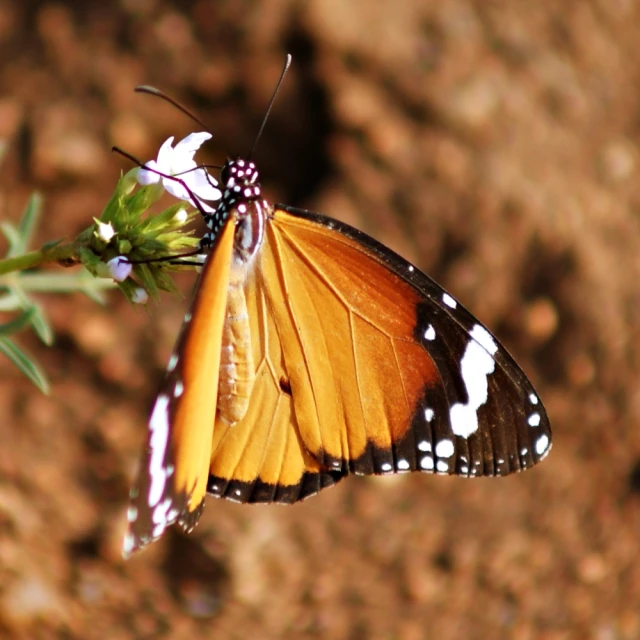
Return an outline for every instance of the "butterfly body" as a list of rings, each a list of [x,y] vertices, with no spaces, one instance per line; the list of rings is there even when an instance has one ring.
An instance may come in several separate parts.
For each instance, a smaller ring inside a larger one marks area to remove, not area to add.
[[[138,480],[132,492],[125,554],[143,547],[176,521],[189,531],[199,519],[206,493],[238,502],[294,503],[338,482],[349,473],[364,475],[417,471],[467,477],[505,475],[528,468],[546,456],[550,448],[550,430],[546,413],[526,376],[492,334],[436,283],[404,259],[356,229],[324,216],[284,205],[271,205],[262,198],[255,165],[241,159],[228,161],[222,171],[223,197],[213,213],[204,215],[209,230],[203,242],[210,252],[151,416],[149,434]]]

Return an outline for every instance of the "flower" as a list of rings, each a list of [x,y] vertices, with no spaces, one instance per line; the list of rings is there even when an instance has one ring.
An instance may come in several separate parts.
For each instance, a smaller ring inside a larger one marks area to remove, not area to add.
[[[108,272],[115,282],[122,282],[128,278],[132,270],[132,264],[124,256],[117,256],[107,262]]]
[[[98,238],[108,244],[115,234],[116,233],[111,223],[103,223],[97,220],[97,229],[96,233]]]
[[[136,304],[146,304],[149,298],[148,292],[143,288],[139,287],[135,289],[131,298],[131,301]]]
[[[157,160],[151,160],[138,170],[137,180],[142,186],[161,182],[165,190],[178,199],[192,202],[194,195],[198,199],[203,209],[208,212],[213,212],[214,208],[202,201],[214,201],[220,199],[221,191],[216,188],[217,182],[203,167],[199,167],[193,159],[196,151],[200,148],[203,142],[211,138],[211,134],[204,132],[198,132],[189,135],[173,146],[173,135],[165,141],[159,150]],[[176,176],[184,185],[180,182],[164,176]],[[191,192],[186,189],[185,184]]]
[[[187,221],[188,217],[187,211],[185,209],[181,208],[174,216],[174,220],[176,223],[183,224]]]

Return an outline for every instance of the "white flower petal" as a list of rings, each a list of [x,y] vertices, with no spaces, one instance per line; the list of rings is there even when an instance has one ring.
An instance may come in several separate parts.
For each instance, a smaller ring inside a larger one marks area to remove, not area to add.
[[[163,185],[166,191],[173,196],[179,199],[191,202],[192,199],[191,196],[185,187],[178,181],[164,178],[163,181]]]
[[[147,291],[142,288],[137,288],[134,292],[132,298],[132,302],[138,304],[144,304],[148,301],[149,297]]]
[[[201,147],[203,143],[212,137],[210,133],[206,132],[195,132],[185,137],[184,139],[177,143],[174,150],[176,154],[187,155],[192,158],[197,150]]]
[[[98,221],[98,228],[97,232],[100,239],[107,243],[113,238],[115,234],[115,230],[110,222],[106,224]]]
[[[174,216],[174,220],[176,223],[183,224],[187,221],[188,215],[186,210],[184,209],[179,209]]]
[[[151,170],[141,169],[138,173],[138,181],[144,185],[161,181],[164,188],[171,195],[181,200],[187,201],[194,205],[194,198],[199,201],[204,211],[213,213],[214,209],[203,201],[217,201],[223,193],[216,187],[218,183],[213,177],[209,176],[204,168],[199,168],[193,158],[195,153],[205,141],[211,139],[211,134],[207,132],[196,132],[187,136],[173,147],[173,135],[164,142],[159,151],[157,161],[149,161],[146,166]],[[152,170],[157,171],[165,175],[160,176]],[[174,176],[175,180],[164,176]]]
[[[172,144],[175,137],[171,136],[163,143],[159,150],[157,160],[157,167],[162,173],[171,174],[171,171],[174,154],[174,150]]]
[[[220,190],[216,188],[217,182],[214,178],[208,175],[205,169],[201,168],[189,173],[190,178],[187,184],[199,198],[206,200],[216,200],[220,199],[222,194]]]
[[[128,259],[122,256],[117,256],[107,262],[107,267],[112,278],[117,282],[122,282],[128,278],[132,270],[132,266]]]
[[[158,183],[161,178],[153,169],[158,169],[158,166],[155,160],[151,160],[144,164],[148,169],[139,168],[136,176],[138,183],[144,186],[152,184]]]

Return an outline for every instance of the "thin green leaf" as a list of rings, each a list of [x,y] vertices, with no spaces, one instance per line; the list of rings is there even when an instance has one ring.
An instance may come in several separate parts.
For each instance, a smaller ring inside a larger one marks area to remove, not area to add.
[[[20,253],[24,253],[29,245],[40,216],[42,202],[42,198],[39,194],[34,192],[31,196],[20,220],[18,229],[22,245],[18,247]]]
[[[21,330],[31,323],[36,312],[35,308],[31,307],[30,309],[26,310],[16,318],[10,321],[0,325],[0,336],[8,336]]]
[[[28,357],[26,353],[19,348],[13,341],[5,337],[0,337],[0,353],[2,353],[45,394],[49,394],[49,383],[43,371],[40,366]]]
[[[53,344],[54,338],[54,334],[52,328],[41,307],[39,304],[35,304],[30,308],[34,310],[34,314],[32,322],[33,328],[40,339],[45,345],[50,346]]]
[[[20,308],[20,299],[13,291],[9,291],[4,295],[0,298],[0,311],[5,312],[14,311]]]
[[[83,293],[93,301],[99,304],[104,305],[106,302],[106,297],[103,293],[104,289],[99,289],[95,287],[88,286],[80,288],[80,292]],[[115,288],[115,284],[111,284],[109,288]]]
[[[9,248],[6,257],[9,258],[24,254],[26,251],[39,218],[42,200],[38,194],[34,193],[30,198],[24,211],[17,227],[7,222],[0,223],[0,228],[6,237],[9,244]]]
[[[7,252],[6,257],[12,257],[17,254],[14,249],[20,242],[20,238],[18,229],[12,224],[8,222],[0,222],[0,229],[3,233],[8,242],[9,246],[9,250]]]
[[[16,285],[13,288],[14,293],[19,297],[22,308],[27,311],[33,309],[32,325],[34,330],[38,336],[45,345],[50,346],[53,342],[53,331],[40,305],[32,300],[20,286]]]
[[[158,299],[159,295],[159,290],[151,266],[147,264],[139,264],[134,266],[134,272],[144,288],[152,299]]]

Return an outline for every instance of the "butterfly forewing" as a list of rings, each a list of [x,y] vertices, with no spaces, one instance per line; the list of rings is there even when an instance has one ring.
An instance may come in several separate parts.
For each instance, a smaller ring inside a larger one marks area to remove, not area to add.
[[[141,460],[138,479],[131,492],[131,502],[128,513],[129,529],[125,539],[124,549],[127,554],[158,538],[171,523],[178,522],[188,531],[194,526],[201,512],[206,491],[216,406],[220,361],[220,347],[226,310],[226,300],[234,237],[234,224],[227,223],[217,237],[198,284],[197,291],[184,323],[174,352],[170,358],[164,382],[152,409],[149,425],[148,441]]]

